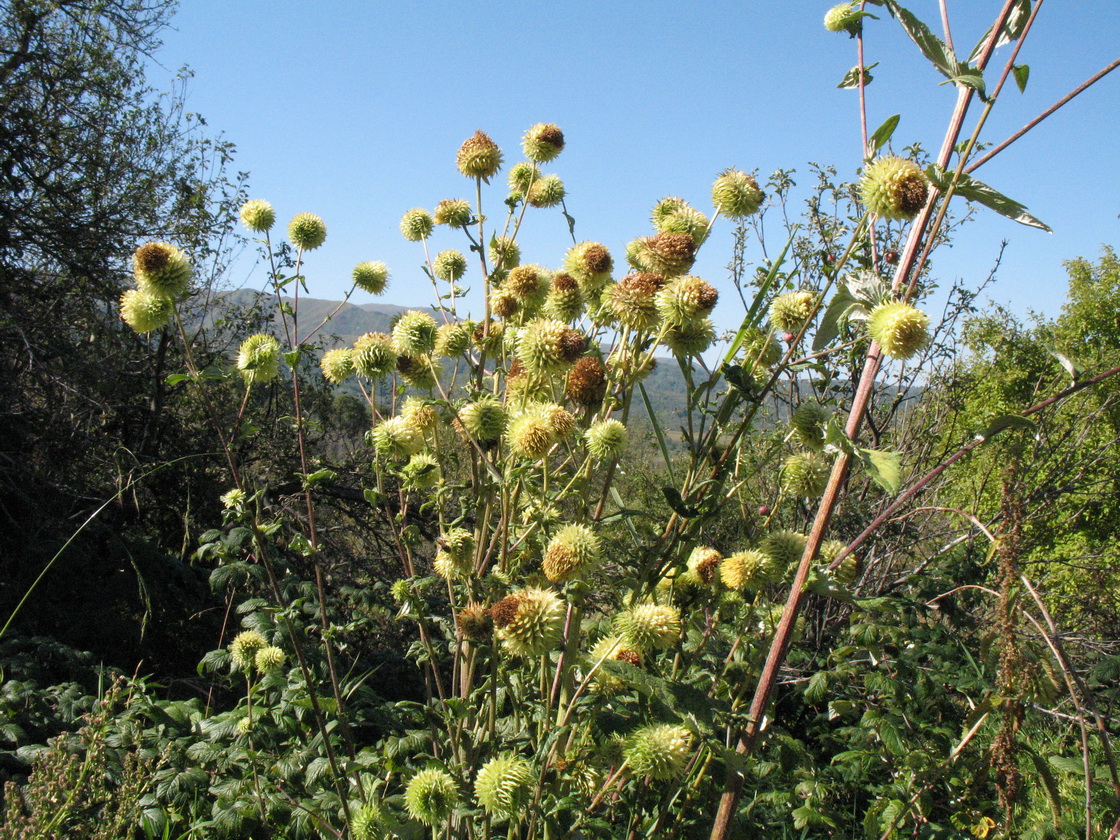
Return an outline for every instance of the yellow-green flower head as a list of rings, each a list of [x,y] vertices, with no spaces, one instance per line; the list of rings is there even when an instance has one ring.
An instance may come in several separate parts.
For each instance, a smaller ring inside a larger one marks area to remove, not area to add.
[[[608,286],[604,292],[603,299],[607,310],[617,322],[633,330],[648,330],[657,325],[660,319],[657,303],[657,296],[666,284],[662,275],[646,272],[632,272],[616,283]]]
[[[432,264],[433,272],[437,278],[450,282],[456,282],[463,277],[467,268],[467,261],[464,255],[457,250],[449,249],[437,254]]]
[[[413,424],[425,435],[431,435],[435,430],[438,423],[438,414],[436,408],[428,400],[414,396],[408,396],[401,406],[399,414]]]
[[[590,455],[597,460],[606,461],[620,457],[626,448],[628,437],[625,425],[617,419],[606,419],[592,424],[583,435]]]
[[[609,280],[613,265],[613,260],[608,249],[599,242],[586,241],[573,246],[567,253],[564,260],[564,270],[578,281],[585,296],[591,295],[599,290]]]
[[[699,318],[706,316],[711,312],[718,300],[718,291],[706,281],[694,275],[689,275],[671,281],[656,294],[656,304],[661,317],[667,322],[675,326],[681,326],[693,323]]]
[[[493,630],[493,623],[489,609],[482,605],[472,604],[462,609],[456,616],[458,627],[463,638],[474,641],[482,641],[490,638]]]
[[[586,347],[586,341],[580,333],[561,321],[547,318],[539,318],[529,323],[521,335],[516,348],[517,355],[530,373],[542,373],[566,369],[572,366],[582,355]]]
[[[393,327],[392,336],[395,350],[399,355],[419,356],[431,353],[434,349],[435,345],[437,327],[434,319],[429,313],[413,310],[409,310],[401,315]]]
[[[783,354],[781,348],[770,332],[765,332],[755,327],[750,327],[745,334],[743,344],[744,362],[748,365],[757,365],[763,368],[770,368],[780,360]]]
[[[599,359],[592,356],[586,356],[579,359],[567,376],[565,390],[566,399],[580,406],[591,408],[596,407],[602,403],[607,387],[605,367]]]
[[[459,559],[472,559],[475,551],[475,541],[474,534],[465,528],[455,527],[446,531],[438,538],[437,543],[442,549],[452,556]]]
[[[315,250],[324,243],[327,233],[325,222],[320,216],[307,212],[302,212],[293,217],[288,226],[288,237],[292,244],[303,250]]]
[[[507,437],[512,450],[523,457],[536,459],[547,454],[557,440],[550,418],[540,405],[531,405],[517,413],[511,420],[507,430]]]
[[[627,645],[642,653],[670,648],[677,643],[681,632],[681,620],[679,611],[671,605],[649,604],[640,604],[618,614],[613,621],[615,631],[621,635]]]
[[[515,655],[528,657],[542,655],[554,649],[562,638],[565,613],[565,603],[551,590],[530,587],[518,590],[495,604],[490,611],[498,635],[507,649]]]
[[[421,431],[405,417],[396,416],[385,420],[371,430],[370,437],[374,448],[382,457],[403,460],[422,450],[425,442]]]
[[[704,585],[718,585],[719,579],[719,566],[724,557],[717,549],[707,546],[697,546],[691,552],[687,562],[688,572]]]
[[[440,325],[437,330],[434,355],[450,358],[461,355],[470,347],[472,334],[475,326],[471,321],[459,321]]]
[[[862,17],[859,0],[854,0],[850,2],[843,2],[830,8],[824,17],[824,29],[834,32],[843,31],[855,34],[859,29]]]
[[[666,232],[638,239],[631,262],[638,270],[655,272],[669,278],[684,274],[691,268],[695,260],[696,243],[689,233],[670,233]],[[628,260],[632,256],[628,246]]]
[[[708,349],[715,339],[715,330],[710,318],[700,318],[686,325],[673,325],[667,331],[663,339],[664,344],[677,356],[699,355]]]
[[[550,287],[550,272],[541,266],[534,264],[522,264],[511,269],[508,276],[502,284],[502,288],[508,291],[518,299],[523,310],[527,312],[532,312],[538,309],[543,305]]]
[[[642,663],[641,652],[627,646],[620,635],[607,635],[598,641],[588,653],[588,666],[593,667],[600,662],[611,661],[621,661],[639,668]],[[601,665],[595,672],[592,681],[592,689],[605,693],[615,693],[625,688],[626,684],[610,674]]]
[[[229,647],[230,654],[234,664],[244,671],[250,670],[255,664],[257,652],[266,647],[267,642],[261,634],[255,631],[248,630],[240,633],[233,639]]]
[[[712,188],[712,202],[720,213],[731,218],[745,218],[757,212],[765,196],[754,177],[735,168],[729,168],[721,173],[714,182]]]
[[[890,301],[878,305],[871,310],[867,323],[867,330],[870,337],[878,343],[883,353],[889,357],[900,360],[907,360],[925,347],[929,340],[929,318],[925,313],[910,304],[899,301]]]
[[[701,212],[691,207],[686,207],[663,219],[657,227],[658,232],[667,233],[685,233],[691,236],[697,246],[703,243],[707,236],[709,225],[709,219]]]
[[[247,499],[247,494],[242,490],[234,488],[222,495],[219,499],[226,510],[239,509],[243,507]]]
[[[174,303],[169,297],[137,289],[128,289],[122,295],[120,301],[120,318],[137,333],[148,333],[159,329],[168,324],[174,316]]]
[[[437,552],[433,562],[433,571],[438,575],[446,580],[455,580],[464,577],[468,571],[467,564],[463,561],[450,555],[448,552],[441,550]]]
[[[433,218],[427,210],[422,208],[414,208],[403,214],[400,223],[400,231],[407,240],[416,242],[425,240],[430,237],[434,226]]]
[[[476,400],[465,405],[458,412],[458,420],[468,435],[482,445],[494,443],[504,434],[508,420],[507,412],[501,403],[492,395],[483,395]]]
[[[566,272],[559,272],[552,277],[543,308],[544,313],[549,317],[566,322],[573,321],[583,313],[584,303],[583,295],[575,278]]]
[[[286,654],[282,649],[276,646],[265,646],[256,652],[254,661],[257,669],[261,674],[271,674],[280,671],[284,666],[286,659]]]
[[[405,806],[411,817],[429,826],[436,826],[448,818],[459,802],[460,796],[454,778],[444,770],[433,766],[420,771],[410,779],[405,792]]]
[[[746,550],[732,554],[723,559],[719,566],[719,573],[722,583],[729,589],[739,591],[746,589],[756,589],[768,581],[768,571],[772,568],[772,564],[767,556],[756,550]]]
[[[253,720],[247,716],[238,719],[235,725],[235,729],[239,735],[247,735],[253,730]]]
[[[859,186],[862,200],[869,212],[883,219],[911,220],[922,210],[927,200],[929,188],[927,179],[919,166],[911,160],[887,155],[877,159],[866,167]]]
[[[433,488],[439,483],[441,476],[438,461],[432,454],[425,452],[420,452],[411,456],[409,461],[401,470],[401,477],[405,487],[410,490],[425,490]]]
[[[396,358],[396,372],[411,386],[422,391],[430,391],[434,388],[441,371],[441,365],[429,355],[401,355]]]
[[[393,582],[390,588],[390,593],[396,602],[402,603],[411,597],[412,591],[410,579],[398,579]]]
[[[660,232],[668,219],[680,212],[687,209],[692,209],[690,203],[679,197],[671,196],[660,199],[654,206],[651,212],[651,220],[655,230]]]
[[[816,499],[822,494],[828,481],[831,465],[828,459],[818,452],[805,452],[792,455],[785,459],[781,468],[781,486],[784,492],[795,497]]]
[[[573,414],[561,406],[546,402],[541,409],[542,413],[552,432],[557,440],[562,440],[568,437],[575,427],[576,420]]]
[[[259,384],[269,381],[278,375],[279,343],[275,337],[263,334],[256,334],[246,339],[239,348],[237,367],[247,384]]]
[[[806,537],[798,532],[787,530],[778,530],[772,532],[765,537],[760,547],[761,552],[771,559],[781,575],[800,562],[806,543]]]
[[[358,264],[353,270],[352,277],[354,285],[360,289],[374,295],[381,295],[387,287],[390,277],[388,267],[381,261],[367,261]]]
[[[495,236],[491,240],[488,250],[489,258],[496,268],[509,270],[520,264],[521,252],[520,248],[511,237]]]
[[[833,572],[834,579],[840,584],[844,586],[852,586],[859,578],[862,571],[862,563],[860,559],[856,554],[853,553],[846,556],[840,563]]]
[[[511,755],[502,755],[490,759],[479,769],[475,782],[475,796],[479,804],[492,818],[516,818],[529,806],[536,779],[532,767],[525,759]]]
[[[245,227],[252,231],[260,233],[269,231],[275,223],[275,213],[273,207],[268,201],[261,199],[252,199],[245,202],[240,209],[240,218]]]
[[[817,401],[807,401],[798,406],[791,415],[790,423],[799,442],[807,448],[816,451],[823,449],[825,442],[825,429],[832,413]]]
[[[377,832],[384,819],[384,815],[378,805],[374,803],[351,803],[350,807],[351,819],[351,830],[354,840],[377,840],[381,835]]]
[[[635,776],[648,776],[660,780],[679,779],[684,773],[693,749],[693,737],[690,731],[683,726],[667,724],[655,724],[641,727],[631,734],[624,747],[624,755]]]
[[[173,298],[180,297],[189,290],[191,275],[190,263],[184,252],[171,244],[160,242],[149,242],[136,249],[133,256],[134,276],[140,290],[152,295]]]
[[[549,208],[559,205],[563,200],[566,194],[565,188],[561,179],[556,174],[548,174],[534,182],[529,189],[526,199],[529,205],[538,208]]]
[[[376,380],[388,375],[396,366],[396,356],[391,337],[383,333],[365,333],[355,342],[351,354],[351,359],[356,373],[368,379]]]
[[[453,228],[466,228],[473,219],[473,213],[470,203],[464,199],[444,199],[437,203],[434,209],[434,219],[437,224],[445,224]]]
[[[479,130],[464,142],[457,153],[457,168],[465,177],[480,178],[486,182],[498,172],[502,163],[502,153],[496,143],[484,132]]]
[[[527,161],[516,163],[510,170],[507,179],[512,196],[519,198],[524,198],[532,183],[536,182],[541,176],[541,171],[534,163]]]
[[[488,300],[491,313],[495,316],[502,319],[511,319],[521,311],[522,301],[505,285],[495,288],[491,288]]]
[[[349,348],[336,348],[325,352],[321,358],[320,365],[323,376],[328,381],[334,384],[340,384],[356,372],[353,360],[353,351]]]
[[[808,290],[799,290],[781,294],[775,297],[770,306],[770,321],[775,328],[782,332],[799,332],[807,320],[811,317],[815,310],[818,298],[816,293]]]
[[[599,563],[601,559],[601,545],[598,538],[591,529],[584,525],[570,524],[560,529],[549,543],[543,559],[542,569],[551,582],[561,582],[584,574]]]
[[[529,160],[539,163],[546,163],[556,158],[564,148],[565,142],[562,130],[554,124],[546,123],[537,123],[530,128],[523,137],[522,148],[525,155]]]

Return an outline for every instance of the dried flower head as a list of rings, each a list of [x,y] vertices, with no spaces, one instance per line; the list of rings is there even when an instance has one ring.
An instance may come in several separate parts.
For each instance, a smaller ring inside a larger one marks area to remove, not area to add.
[[[565,614],[565,603],[551,590],[530,587],[518,590],[495,604],[490,613],[499,637],[507,649],[515,655],[528,657],[542,655],[552,650],[561,641]]]
[[[542,569],[551,582],[561,582],[584,574],[601,561],[601,545],[599,539],[588,526],[576,524],[569,524],[560,529],[549,543],[543,559]]]
[[[481,605],[474,604],[463,608],[457,615],[457,622],[461,635],[466,639],[474,641],[482,641],[490,638],[493,630],[493,622],[489,609]]]
[[[632,272],[614,284],[607,286],[603,298],[606,308],[619,323],[633,330],[650,330],[660,321],[656,297],[665,284],[665,278],[661,275],[648,272]]]
[[[156,296],[175,298],[182,296],[189,290],[191,275],[191,266],[186,254],[178,248],[168,243],[160,242],[149,242],[136,249],[133,256],[134,276],[140,291]]]
[[[665,233],[685,233],[691,236],[697,246],[703,243],[707,236],[710,220],[702,213],[691,206],[687,206],[664,218],[660,222],[655,224],[657,231]]]
[[[502,153],[496,143],[484,132],[479,130],[462,144],[457,154],[456,164],[460,172],[466,177],[479,178],[486,182],[498,172],[502,163]]]
[[[567,398],[578,405],[591,408],[595,407],[602,403],[606,390],[606,370],[601,361],[593,356],[584,356],[578,360],[567,376],[565,391]]]
[[[640,667],[642,663],[642,656],[640,652],[627,646],[619,635],[607,635],[599,640],[588,653],[589,667],[593,667],[601,662],[610,661],[617,661]],[[591,685],[594,690],[605,693],[614,693],[624,689],[627,685],[612,675],[600,665],[595,672]]]
[[[613,260],[608,249],[599,242],[586,241],[573,246],[567,253],[564,260],[564,270],[576,279],[585,295],[589,295],[599,290],[610,278],[610,274],[613,268]]]
[[[693,275],[688,275],[671,281],[657,293],[656,304],[661,317],[667,322],[675,326],[681,326],[693,323],[699,318],[706,316],[711,312],[718,300],[718,291],[706,281]]]
[[[704,585],[710,586],[719,582],[718,570],[723,557],[718,550],[709,546],[697,546],[691,552],[687,562],[688,572]]]
[[[586,341],[580,333],[561,321],[547,318],[539,318],[529,323],[524,330],[517,345],[517,355],[530,373],[541,373],[565,369],[572,366],[582,355],[586,347]]]
[[[549,317],[566,322],[573,321],[583,313],[584,303],[583,295],[575,278],[566,272],[559,272],[552,277],[543,308],[544,313]]]
[[[685,233],[661,232],[653,236],[639,239],[634,258],[631,262],[640,270],[651,271],[669,278],[684,274],[691,268],[695,260],[696,244],[691,234]]]

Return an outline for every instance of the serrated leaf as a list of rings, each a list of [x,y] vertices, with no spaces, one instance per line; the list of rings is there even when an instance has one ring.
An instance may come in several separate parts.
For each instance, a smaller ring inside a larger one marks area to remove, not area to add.
[[[1037,432],[1036,424],[1027,418],[1017,415],[1010,414],[1006,415],[1000,415],[992,419],[984,429],[976,434],[976,439],[987,440],[1005,429],[1012,428],[1033,432]]]
[[[1051,228],[1027,212],[1024,205],[1007,197],[985,184],[963,173],[959,176],[955,189],[957,194],[969,200],[983,205],[1008,218],[1021,224],[1052,232]]]
[[[860,67],[857,65],[848,71],[837,86],[840,89],[852,89],[860,87]],[[879,64],[877,62],[871,65],[867,65],[863,67],[863,84],[865,87],[872,82],[874,77],[869,71]]]
[[[814,705],[822,701],[827,694],[829,683],[829,672],[821,670],[814,674],[810,679],[805,689],[804,694],[806,702]]]
[[[851,455],[856,455],[856,448],[846,432],[839,418],[834,414],[826,424],[824,437],[826,450],[838,453],[842,452]]]
[[[977,68],[961,64],[950,77],[950,81],[955,85],[959,87],[963,86],[974,89],[983,100],[987,101],[986,88],[982,72]]]
[[[297,349],[284,353],[284,358],[289,367],[294,369],[298,364],[302,355],[302,348],[297,348]]]
[[[894,495],[898,493],[901,487],[901,458],[899,452],[864,449],[860,448],[858,453],[872,479],[889,494]]]
[[[628,663],[614,660],[605,660],[600,667],[644,696],[657,700],[686,724],[699,725],[709,732],[714,728],[714,716],[717,712],[725,714],[730,712],[730,706],[724,701],[709,697],[707,692],[681,682],[661,678]]]
[[[996,43],[997,48],[1007,45],[1020,37],[1031,12],[1031,0],[1017,0],[1003,26]],[[991,33],[991,27],[989,27],[977,43],[968,59],[970,63],[978,60]]]
[[[871,136],[868,141],[867,157],[874,157],[880,149],[884,148],[890,140],[900,121],[900,115],[896,114],[888,118]]]
[[[1014,79],[1021,93],[1025,91],[1029,79],[1030,71],[1029,65],[1014,65],[1012,71]]]
[[[887,6],[898,20],[906,33],[938,71],[950,79],[959,71],[959,64],[953,51],[930,30],[928,26],[906,9],[893,0],[888,0]]]

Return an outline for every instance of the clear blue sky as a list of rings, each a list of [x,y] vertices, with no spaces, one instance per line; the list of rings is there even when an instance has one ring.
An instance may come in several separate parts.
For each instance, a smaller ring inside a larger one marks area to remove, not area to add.
[[[824,30],[820,22],[830,3],[812,0],[587,2],[324,2],[183,0],[150,79],[162,87],[182,64],[194,69],[187,105],[238,145],[235,167],[251,172],[251,196],[270,199],[283,223],[298,211],[316,212],[328,223],[328,242],[308,257],[307,273],[313,297],[341,298],[357,261],[383,260],[394,278],[384,301],[418,308],[431,302],[431,285],[419,269],[423,251],[398,233],[401,213],[449,197],[471,197],[472,185],[455,170],[455,151],[479,127],[504,148],[508,165],[519,159],[521,134],[535,122],[557,122],[569,145],[548,168],[564,178],[578,238],[603,241],[621,262],[626,241],[650,233],[649,210],[659,197],[679,194],[710,214],[709,185],[720,170],[731,165],[766,176],[777,168],[796,169],[800,183],[809,184],[807,161],[836,165],[842,178],[852,178],[861,158],[856,93],[835,86],[855,61],[855,40]],[[993,297],[1023,315],[1030,309],[1057,315],[1065,292],[1064,259],[1098,256],[1102,244],[1120,244],[1120,166],[1118,162],[1120,74],[1118,70],[975,175],[1024,204],[1055,230],[1051,236],[984,212],[934,264],[944,286],[957,277],[973,283],[987,276],[1002,239],[1010,241]],[[984,135],[997,142],[1120,54],[1120,3],[1106,2],[1046,3],[1019,59],[1032,68],[1027,93],[1006,90]],[[868,89],[871,127],[900,112],[895,148],[917,141],[936,152],[955,94],[922,58],[896,23],[883,14],[866,28],[867,62],[881,62]],[[522,235],[524,260],[557,267],[570,241],[559,210],[532,211]],[[725,266],[730,256],[730,225],[721,219],[696,268],[723,292],[721,327],[739,320]],[[997,0],[949,0],[957,52],[967,55],[1001,5]],[[906,5],[941,34],[936,0],[910,0]],[[233,281],[259,286],[265,278],[245,260],[233,270]],[[467,248],[456,232],[438,227],[431,248]],[[488,194],[491,219],[503,213],[504,174]],[[354,303],[374,300],[358,291]]]

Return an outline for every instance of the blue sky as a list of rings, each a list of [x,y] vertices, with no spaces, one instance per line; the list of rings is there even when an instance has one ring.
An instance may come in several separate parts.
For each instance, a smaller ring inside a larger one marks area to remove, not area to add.
[[[759,172],[760,180],[778,168],[795,169],[800,183],[809,185],[807,161],[833,165],[849,180],[861,161],[856,93],[835,86],[856,61],[854,40],[824,30],[820,20],[831,3],[812,0],[588,2],[324,2],[183,0],[150,77],[164,87],[180,65],[192,67],[188,106],[238,145],[235,167],[251,172],[251,195],[272,201],[282,221],[303,210],[321,214],[328,226],[327,243],[308,257],[306,272],[313,297],[341,298],[354,263],[382,259],[393,271],[385,302],[421,307],[431,302],[431,285],[419,269],[423,251],[397,231],[401,213],[449,197],[471,197],[473,186],[454,169],[455,151],[477,129],[485,129],[506,152],[506,168],[520,158],[520,137],[533,122],[557,122],[567,135],[567,149],[547,170],[563,177],[578,238],[604,241],[620,261],[626,241],[649,232],[649,209],[663,195],[680,195],[710,214],[710,183],[728,165]],[[984,212],[934,262],[941,283],[981,281],[990,271],[1002,239],[1009,243],[992,297],[1021,315],[1034,310],[1057,315],[1065,292],[1064,259],[1097,256],[1103,244],[1120,244],[1119,70],[974,174],[1022,203],[1055,230],[1051,236]],[[1032,68],[1026,95],[1009,88],[988,123],[984,138],[997,142],[1120,54],[1120,3],[1064,3],[1046,3],[1019,59]],[[937,150],[955,95],[884,13],[866,28],[867,62],[880,61],[867,92],[871,128],[899,112],[896,149],[915,141]],[[523,260],[557,267],[570,240],[559,210],[532,211],[523,229]],[[725,267],[730,257],[730,224],[721,219],[695,270],[723,291],[721,326],[739,321]],[[957,52],[967,54],[1000,8],[998,0],[949,0]],[[265,276],[246,258],[232,269],[234,283],[260,286]],[[937,2],[912,0],[905,5],[941,33]],[[500,215],[506,186],[501,176],[484,199],[491,219]],[[454,231],[438,228],[431,249],[467,248]],[[375,300],[358,291],[355,304]]]

